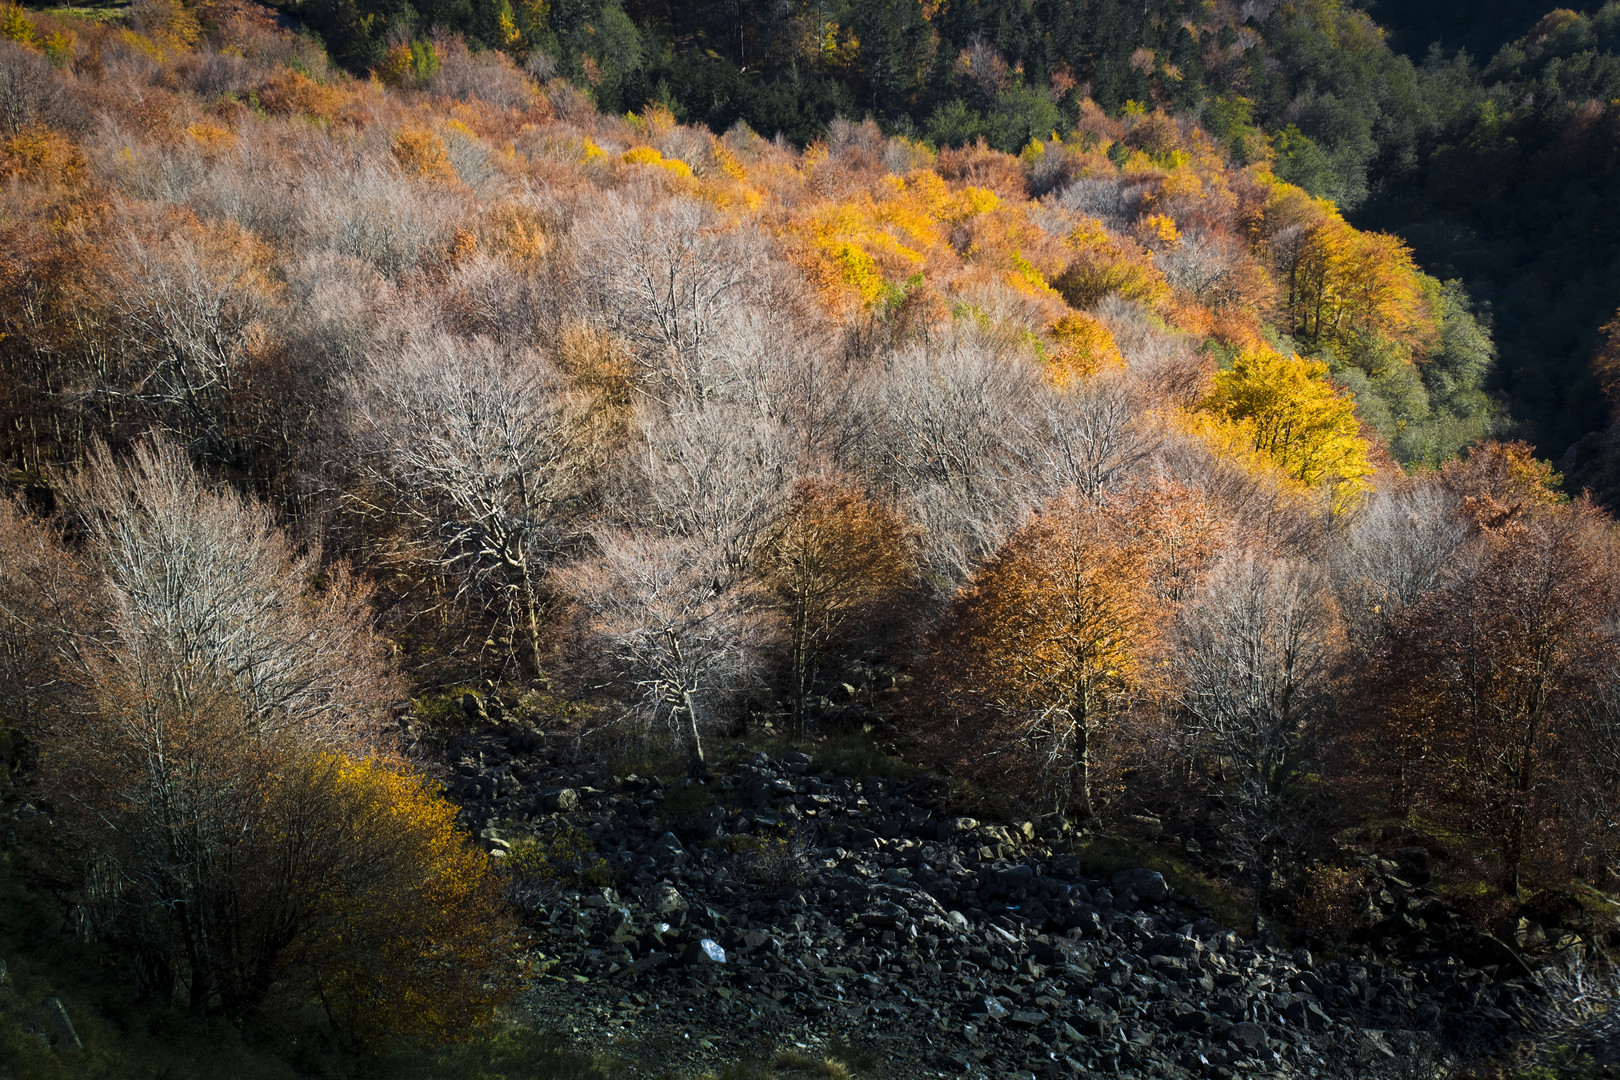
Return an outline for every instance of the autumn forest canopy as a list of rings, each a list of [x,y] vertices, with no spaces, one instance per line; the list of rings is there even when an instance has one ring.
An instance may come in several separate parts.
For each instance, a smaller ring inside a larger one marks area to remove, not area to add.
[[[834,118],[873,118],[889,133],[961,148],[983,137],[993,149],[1018,154],[1033,141],[1083,132],[1086,101],[1115,116],[1128,108],[1160,109],[1200,123],[1238,165],[1267,162],[1279,178],[1332,201],[1359,226],[1399,233],[1441,280],[1459,279],[1489,316],[1503,359],[1489,381],[1520,435],[1555,460],[1608,420],[1587,365],[1602,326],[1620,304],[1620,227],[1609,195],[1616,183],[1614,100],[1620,100],[1620,6],[1590,2],[1550,12],[1524,2],[1236,3],[1182,0],[1068,2],[893,0],[760,4],[696,0],[680,3],[479,0],[414,7],[403,0],[283,0],[277,9],[323,37],[337,62],[355,74],[403,64],[426,72],[434,27],[507,52],[537,73],[565,75],[614,114],[660,102],[680,120],[723,133],[739,122],[802,146],[825,134]],[[1587,465],[1582,482],[1608,491],[1608,450],[1587,446],[1568,465]],[[1398,414],[1423,407],[1412,387],[1388,386],[1380,394]],[[1340,364],[1382,375],[1382,364],[1336,354]]]
[[[1263,910],[1335,934],[1338,839],[1363,829],[1428,844],[1481,920],[1545,890],[1614,890],[1620,862],[1620,534],[1604,506],[1619,491],[1620,227],[1613,196],[1620,127],[1620,5],[1532,16],[1508,37],[1396,52],[1367,13],[1339,3],[875,0],[802,4],[389,0],[142,0],[111,15],[0,6],[0,728],[6,800],[46,808],[56,831],[43,872],[91,939],[125,950],[141,992],[244,1025],[317,1012],[332,1039],[355,1052],[463,1038],[508,998],[512,874],[473,843],[417,723],[446,732],[501,694],[604,759],[707,777],[718,745],[761,734],[798,744],[872,726],[975,798],[1100,829],[1147,815],[1218,830],[1206,869]]]

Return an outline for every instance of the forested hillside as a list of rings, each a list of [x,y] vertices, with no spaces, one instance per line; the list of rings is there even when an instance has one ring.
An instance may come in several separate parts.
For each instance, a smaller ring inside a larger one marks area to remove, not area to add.
[[[481,1037],[514,1013],[576,1036],[614,1008],[660,1030],[733,995],[757,1032],[780,1006],[816,1040],[898,1026],[926,1068],[1152,1075],[1396,1075],[1382,1031],[1406,1032],[1440,1074],[1535,1065],[1588,1019],[1575,1005],[1613,940],[1620,784],[1620,535],[1603,509],[1569,493],[1490,397],[1491,324],[1461,281],[1431,274],[1398,234],[1356,227],[1349,208],[1417,206],[1401,185],[1497,144],[1438,150],[1442,123],[1518,125],[1606,124],[1615,107],[1546,97],[1548,86],[1606,86],[1601,45],[1620,12],[1564,17],[1495,76],[1447,59],[1420,69],[1387,50],[1365,17],[1336,7],[854,4],[826,12],[754,6],[298,9],[326,46],[246,0],[143,0],[111,18],[0,8],[0,712],[8,828],[0,902],[49,913],[132,1000],[87,994],[107,1032],[219,1021],[315,1075]],[[0,997],[0,1046],[40,1077],[133,1071],[128,1059],[75,1057],[56,1007]],[[1531,185],[1613,143],[1594,134],[1469,180]],[[32,932],[5,931],[30,989],[54,977]],[[848,1075],[841,1060],[787,1057],[821,1076]],[[1609,258],[1595,206],[1586,249]],[[1584,84],[1557,56],[1590,54]],[[465,1076],[500,1056],[477,1042]]]
[[[1448,54],[1463,50],[1477,58],[1493,57],[1501,47],[1523,36],[1526,29],[1552,9],[1538,0],[1373,0],[1363,6],[1379,25],[1389,32],[1392,47],[1408,56],[1421,57],[1436,43]],[[1574,0],[1563,8],[1588,15],[1604,6],[1604,0]]]
[[[660,101],[680,120],[723,132],[740,121],[768,137],[780,132],[800,146],[825,133],[834,117],[872,117],[888,132],[959,147],[984,137],[993,148],[1016,154],[1033,140],[1075,131],[1086,99],[1114,116],[1131,103],[1198,120],[1241,162],[1271,160],[1278,176],[1334,203],[1360,223],[1401,234],[1438,276],[1458,279],[1491,310],[1503,359],[1495,384],[1519,433],[1552,457],[1606,422],[1585,366],[1604,320],[1620,304],[1619,229],[1607,191],[1615,184],[1613,101],[1620,97],[1615,38],[1620,6],[1556,15],[1524,3],[1456,6],[1386,4],[1371,11],[1397,27],[1396,52],[1366,14],[1339,2],[1212,4],[1155,0],[1147,5],[991,0],[967,4],[910,1],[822,4],[483,2],[440,7],[299,0],[282,9],[323,36],[338,61],[354,72],[431,67],[428,30],[441,26],[586,88],[606,111],[622,112]],[[1368,369],[1363,358],[1338,363]]]

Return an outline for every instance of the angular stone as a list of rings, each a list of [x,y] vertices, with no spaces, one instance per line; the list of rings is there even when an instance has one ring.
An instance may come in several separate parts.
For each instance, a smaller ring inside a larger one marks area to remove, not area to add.
[[[979,827],[979,822],[969,817],[954,817],[940,822],[936,827],[935,833],[937,840],[948,841],[972,832]]]
[[[579,805],[579,795],[576,789],[570,788],[560,788],[542,791],[538,797],[543,808],[549,811],[566,813],[576,811]]]
[[[683,962],[688,965],[697,965],[724,964],[727,962],[725,949],[713,939],[704,938],[689,944],[683,955]]]
[[[63,1052],[74,1052],[83,1050],[83,1045],[62,1002],[57,997],[48,997],[42,1003],[50,1033],[56,1049]]]
[[[656,914],[670,914],[689,909],[689,904],[675,887],[671,885],[661,885],[654,888],[649,899],[649,906]]]
[[[657,968],[669,962],[672,958],[670,953],[659,951],[653,951],[634,961],[626,970],[630,973],[639,974]]]
[[[1110,883],[1115,896],[1131,896],[1137,903],[1157,904],[1169,899],[1171,892],[1168,884],[1159,872],[1144,867],[1119,871],[1112,876]]]
[[[906,909],[895,903],[886,903],[872,910],[859,914],[858,919],[863,925],[874,928],[895,931],[910,921],[910,916]]]
[[[1193,1009],[1175,1015],[1172,1020],[1173,1026],[1177,1029],[1183,1031],[1201,1030],[1209,1027],[1213,1019],[1208,1012],[1200,1009]]]

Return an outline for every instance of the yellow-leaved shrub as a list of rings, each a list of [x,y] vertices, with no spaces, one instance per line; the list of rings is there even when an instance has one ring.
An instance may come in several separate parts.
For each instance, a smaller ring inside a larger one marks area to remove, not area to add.
[[[456,807],[439,794],[435,785],[399,761],[326,755],[307,764],[341,822],[350,853],[324,891],[325,917],[300,950],[302,965],[335,1031],[354,1047],[428,1045],[471,1037],[490,1020],[504,995],[493,979],[502,965],[508,919],[501,896],[501,884],[487,857],[455,824]]]

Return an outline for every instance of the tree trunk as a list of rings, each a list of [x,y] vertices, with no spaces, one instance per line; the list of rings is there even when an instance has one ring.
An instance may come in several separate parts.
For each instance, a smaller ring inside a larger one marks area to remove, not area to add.
[[[542,675],[542,657],[539,612],[539,602],[527,564],[526,558],[520,570],[525,599],[525,612],[534,673],[537,679]]]
[[[688,758],[689,774],[696,779],[707,774],[707,766],[702,743],[697,708],[689,690],[682,693],[683,709],[686,719],[684,734]]]
[[[1078,820],[1090,820],[1094,815],[1091,787],[1091,752],[1089,724],[1083,715],[1076,723],[1076,765],[1079,776],[1079,799],[1076,816]]]
[[[801,608],[796,614],[793,632],[792,667],[791,736],[797,741],[803,741],[807,732],[807,701],[810,676],[810,661],[808,643],[808,614]]]

